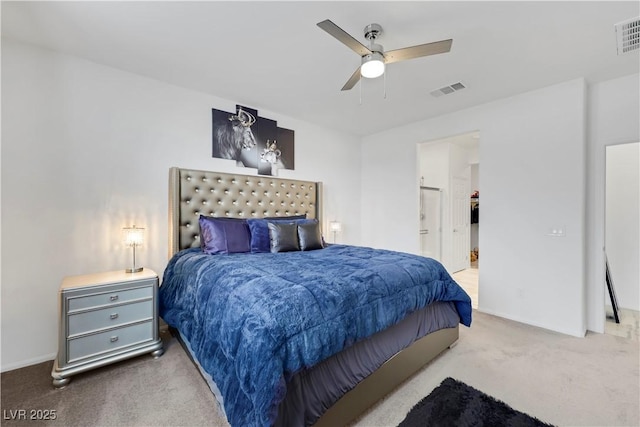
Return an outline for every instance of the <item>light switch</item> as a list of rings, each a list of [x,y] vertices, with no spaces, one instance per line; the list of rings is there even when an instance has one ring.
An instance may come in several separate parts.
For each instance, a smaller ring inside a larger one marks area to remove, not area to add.
[[[564,227],[563,227],[557,226],[559,227],[551,227],[548,231],[547,235],[549,236],[556,237],[565,237],[565,231]]]

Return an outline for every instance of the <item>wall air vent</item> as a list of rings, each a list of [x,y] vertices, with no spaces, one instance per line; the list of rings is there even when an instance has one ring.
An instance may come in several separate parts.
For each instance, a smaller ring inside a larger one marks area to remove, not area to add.
[[[465,88],[464,84],[460,82],[458,82],[438,89],[431,92],[430,93],[432,96],[437,97],[444,95],[450,94]]]
[[[619,55],[640,49],[640,17],[637,18],[634,18],[618,23],[614,25],[616,34],[617,44],[617,54]]]

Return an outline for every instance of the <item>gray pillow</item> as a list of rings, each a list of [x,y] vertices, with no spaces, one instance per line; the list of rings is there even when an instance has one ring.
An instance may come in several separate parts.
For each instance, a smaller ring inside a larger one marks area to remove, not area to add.
[[[297,224],[293,222],[289,223],[281,222],[268,222],[269,235],[270,241],[270,250],[272,253],[294,251],[299,251],[300,247],[298,241]]]
[[[322,235],[320,231],[319,223],[316,221],[312,222],[306,223],[298,223],[297,228],[300,249],[304,251],[319,249],[323,249]]]

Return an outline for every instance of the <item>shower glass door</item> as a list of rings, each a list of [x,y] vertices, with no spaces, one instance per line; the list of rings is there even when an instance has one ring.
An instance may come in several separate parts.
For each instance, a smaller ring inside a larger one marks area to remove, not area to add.
[[[433,258],[437,260],[441,260],[441,209],[442,205],[440,188],[424,187],[420,188],[420,232],[421,252],[422,256]]]

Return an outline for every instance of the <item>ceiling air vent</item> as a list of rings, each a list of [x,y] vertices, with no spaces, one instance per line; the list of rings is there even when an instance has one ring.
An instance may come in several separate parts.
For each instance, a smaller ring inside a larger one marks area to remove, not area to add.
[[[444,95],[450,94],[465,88],[464,84],[460,82],[458,82],[438,89],[431,92],[430,93],[432,96],[437,97]]]
[[[617,41],[617,54],[620,55],[640,48],[640,17],[634,18],[615,24],[616,37]]]

